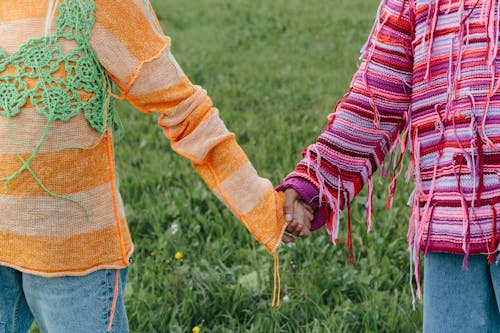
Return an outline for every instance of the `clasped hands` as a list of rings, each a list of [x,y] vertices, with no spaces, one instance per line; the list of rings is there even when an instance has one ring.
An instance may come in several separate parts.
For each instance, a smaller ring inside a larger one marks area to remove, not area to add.
[[[302,198],[298,192],[291,188],[290,188],[285,191],[285,203],[284,208],[285,218],[288,223],[285,234],[283,235],[282,240],[285,243],[289,243],[294,242],[295,236],[298,236],[304,238],[310,235],[311,224],[314,217],[313,210]]]

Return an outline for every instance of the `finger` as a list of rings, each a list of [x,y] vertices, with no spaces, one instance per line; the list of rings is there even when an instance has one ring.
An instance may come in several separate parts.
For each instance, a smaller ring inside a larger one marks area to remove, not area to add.
[[[287,229],[286,227],[287,232],[297,235],[299,234],[303,227],[301,223],[294,216],[293,220],[288,224]]]
[[[285,233],[284,235],[283,233],[282,241],[285,243],[292,243],[296,240],[295,239],[294,237],[290,235]]]
[[[287,222],[292,222],[293,220],[294,205],[298,198],[300,198],[299,194],[294,190],[290,188],[285,191],[285,202],[284,206],[285,218]]]
[[[292,219],[289,222],[286,229],[287,232],[297,235],[301,230],[301,227],[299,226],[299,222],[296,218],[295,213],[295,208],[297,204],[297,201],[294,201],[292,204],[293,209],[292,210],[289,214],[288,212],[287,215],[291,215]]]
[[[309,206],[305,203],[300,201],[298,201],[298,204],[296,210],[294,211],[294,215],[297,215],[301,217],[302,219],[301,224],[304,224],[305,221],[312,221],[314,217],[314,216],[313,212],[308,209]]]
[[[311,226],[308,221],[307,223],[303,224],[302,225],[299,231],[296,233],[295,234],[300,237],[306,237],[310,235],[311,233],[310,228],[311,230]]]
[[[308,204],[304,201],[301,201],[302,206],[309,212],[312,214],[314,214],[314,209]]]
[[[311,234],[312,233],[308,230],[305,230],[301,232],[298,236],[302,238],[306,238],[310,236]]]
[[[294,233],[301,237],[306,237],[310,235],[311,222],[313,218],[313,215],[305,208],[304,204],[303,204],[299,202],[296,206],[296,208],[294,212],[294,220],[298,222],[296,223],[301,226],[299,231]]]
[[[298,234],[299,237],[306,237],[310,236],[311,232],[310,230],[311,228],[311,223],[309,221],[305,221],[305,222],[302,227],[299,233]]]
[[[308,221],[312,220],[314,216],[312,211],[311,213],[307,208],[307,204],[304,203],[300,201],[297,201],[296,204],[294,211],[294,219],[298,221],[299,224],[304,225],[305,222]]]
[[[299,236],[303,238],[308,237],[311,235],[311,230],[310,232],[311,227],[310,223],[309,223],[304,226],[299,234]]]
[[[305,216],[308,221],[312,221],[314,219],[314,215],[313,212],[308,211],[310,210],[305,210],[304,215],[305,213]]]
[[[294,215],[293,220],[294,230],[293,234],[298,236],[304,227],[304,223],[306,222],[304,218],[304,210],[301,206],[300,202],[299,201],[295,201],[293,213]]]

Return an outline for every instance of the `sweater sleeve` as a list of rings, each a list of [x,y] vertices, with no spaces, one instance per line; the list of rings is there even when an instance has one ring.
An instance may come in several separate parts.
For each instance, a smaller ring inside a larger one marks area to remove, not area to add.
[[[312,227],[317,228],[325,223],[332,241],[337,241],[340,211],[352,201],[366,183],[368,183],[369,197],[367,205],[367,217],[370,230],[371,226],[371,195],[372,187],[371,176],[383,162],[387,153],[400,142],[400,135],[406,128],[412,82],[412,12],[407,0],[383,0],[379,8],[373,29],[362,51],[360,67],[353,77],[349,92],[341,99],[333,113],[328,116],[329,122],[314,144],[306,148],[303,153],[303,158],[278,189],[295,188],[315,209],[315,219]],[[311,194],[312,188],[315,193]]]
[[[280,243],[286,225],[283,212],[284,194],[275,192],[270,181],[259,176],[244,152],[237,143],[234,134],[228,131],[206,91],[190,82],[170,51],[170,38],[164,35],[149,2],[142,0],[128,0],[118,1],[96,0],[95,24],[92,32],[91,45],[95,51],[99,60],[117,86],[123,96],[138,109],[146,113],[154,113],[160,115],[158,123],[171,143],[173,150],[192,161],[193,166],[214,194],[229,208],[268,251],[274,252]]]

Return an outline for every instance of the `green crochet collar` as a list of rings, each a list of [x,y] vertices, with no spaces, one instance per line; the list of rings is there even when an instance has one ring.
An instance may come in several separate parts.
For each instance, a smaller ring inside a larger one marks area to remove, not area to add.
[[[8,55],[0,49],[0,115],[8,118],[17,115],[29,100],[38,112],[46,117],[50,123],[57,120],[67,121],[82,112],[92,128],[101,133],[105,132],[114,122],[113,116],[114,112],[109,92],[112,88],[109,78],[100,65],[95,54],[88,43],[94,22],[94,1],[65,0],[58,6],[59,14],[56,21],[56,32],[52,36],[33,39],[22,45],[15,53]],[[67,54],[63,52],[61,40],[76,42],[77,47]],[[39,82],[33,87],[28,87],[27,79],[34,79]],[[15,74],[4,74],[7,67],[15,69]]]

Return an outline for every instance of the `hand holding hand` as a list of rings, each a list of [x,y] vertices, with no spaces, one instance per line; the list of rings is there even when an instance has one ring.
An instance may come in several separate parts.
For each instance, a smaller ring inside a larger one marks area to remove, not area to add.
[[[293,189],[290,188],[285,191],[285,205],[284,210],[285,214],[285,218],[288,223],[287,232],[300,237],[308,237],[310,234],[311,223],[314,217],[312,208],[306,203],[302,199],[299,193]],[[291,235],[285,233],[282,239],[285,243],[293,242],[295,238]]]

